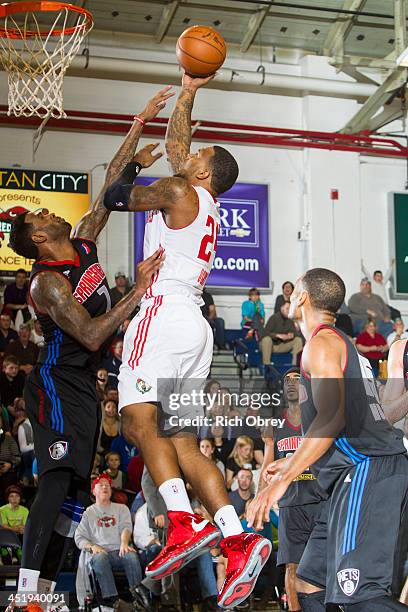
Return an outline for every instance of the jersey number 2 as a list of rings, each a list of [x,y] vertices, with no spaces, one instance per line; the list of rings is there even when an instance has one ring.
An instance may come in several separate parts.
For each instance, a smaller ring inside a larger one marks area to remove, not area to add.
[[[203,238],[201,242],[199,251],[198,258],[208,263],[210,260],[212,253],[212,251],[216,251],[217,245],[218,224],[216,224],[214,218],[209,215],[206,222],[206,227],[208,227],[210,231]]]

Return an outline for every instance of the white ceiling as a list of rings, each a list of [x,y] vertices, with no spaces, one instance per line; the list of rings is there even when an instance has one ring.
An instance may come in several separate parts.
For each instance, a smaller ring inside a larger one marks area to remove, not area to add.
[[[254,41],[254,45],[275,46],[279,49],[298,49],[319,54],[323,52],[324,43],[330,27],[337,20],[345,17],[336,12],[323,12],[314,10],[277,6],[272,3],[268,13]],[[219,30],[228,43],[240,44],[245,36],[251,16],[265,6],[257,3],[229,0],[191,0],[179,3],[164,40],[178,37],[186,27],[197,24],[210,25]],[[89,0],[84,4],[94,15],[96,29],[100,30],[143,34],[154,37],[158,29],[164,8],[171,3],[160,0]],[[346,54],[371,57],[384,57],[393,50],[394,34],[393,19],[360,16],[355,19],[347,38],[345,48]],[[367,0],[364,7],[364,12],[379,14],[393,15],[394,5],[393,0]],[[294,4],[301,5],[305,7],[339,9],[343,7],[344,0],[293,0]],[[291,0],[281,0],[285,5],[291,4]]]
[[[330,28],[335,22],[348,17],[335,12],[342,8],[347,0],[279,0],[284,6],[278,6],[271,0],[268,13],[254,40],[252,48],[275,46],[277,50],[284,49],[298,49],[302,51],[322,54],[326,38]],[[162,42],[165,43],[178,37],[185,28],[197,24],[209,25],[218,29],[228,43],[240,46],[247,31],[250,18],[266,6],[267,0],[263,3],[232,0],[189,0],[175,3],[176,9]],[[170,3],[165,0],[77,0],[78,4],[85,6],[94,15],[95,29],[99,32],[128,33],[138,35],[146,35],[154,40],[163,17],[163,12]],[[393,50],[394,36],[394,20],[390,18],[359,15],[354,18],[345,43],[345,54],[378,58],[386,56]],[[366,0],[363,6],[362,12],[393,16],[394,0]],[[318,11],[319,8],[331,9],[335,11]],[[293,8],[290,4],[297,4],[302,8]],[[45,24],[48,18],[43,18]]]

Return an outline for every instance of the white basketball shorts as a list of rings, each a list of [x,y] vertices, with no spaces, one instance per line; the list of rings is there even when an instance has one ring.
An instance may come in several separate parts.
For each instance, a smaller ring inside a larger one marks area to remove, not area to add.
[[[120,369],[118,389],[119,393],[119,411],[126,406],[139,403],[152,403],[160,401],[158,394],[158,380],[173,380],[178,382],[178,388],[182,388],[182,380],[193,379],[205,381],[208,376],[213,354],[213,333],[210,326],[202,314],[199,306],[185,295],[166,295],[151,298],[142,302],[140,311],[132,320],[125,334],[122,361]]]

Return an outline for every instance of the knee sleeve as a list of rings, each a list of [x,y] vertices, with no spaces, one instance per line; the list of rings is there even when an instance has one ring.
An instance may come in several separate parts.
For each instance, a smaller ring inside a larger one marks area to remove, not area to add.
[[[40,479],[37,495],[31,508],[25,529],[23,545],[23,552],[22,567],[40,571],[42,566],[51,537],[61,508],[67,495],[73,474],[71,470],[56,470],[45,473]]]

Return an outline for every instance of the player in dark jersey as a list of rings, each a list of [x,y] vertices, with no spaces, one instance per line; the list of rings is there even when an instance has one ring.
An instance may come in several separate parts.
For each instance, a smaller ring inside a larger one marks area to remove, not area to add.
[[[325,601],[341,605],[346,612],[401,610],[408,608],[391,598],[391,585],[400,523],[408,492],[408,465],[401,433],[388,423],[381,408],[369,361],[359,354],[348,337],[334,327],[335,314],[343,301],[345,293],[344,283],[338,275],[326,269],[312,269],[299,279],[292,295],[290,316],[298,322],[307,341],[302,356],[302,374],[300,392],[302,427],[305,432],[303,444],[291,457],[275,462],[268,468],[269,482],[249,509],[249,523],[259,527],[267,517],[270,507],[284,495],[291,482],[310,465],[319,483],[330,495],[326,508],[313,531],[299,565],[298,574],[307,588],[298,597],[305,612],[325,611]]]
[[[408,340],[400,340],[393,343],[389,352],[387,365],[388,377],[382,400],[385,415],[391,424],[396,423],[405,417],[408,412]]]
[[[100,407],[95,388],[95,375],[92,365],[95,353],[133,311],[151,282],[153,274],[159,270],[162,260],[158,252],[138,266],[136,283],[132,290],[111,310],[109,287],[104,273],[98,261],[95,241],[107,222],[109,213],[103,205],[104,192],[133,157],[144,123],[154,118],[172,94],[167,87],[149,101],[144,110],[135,120],[124,142],[107,169],[104,187],[92,208],[80,221],[71,240],[71,226],[63,219],[44,209],[36,213],[25,213],[15,220],[10,235],[10,245],[17,254],[35,260],[30,278],[30,297],[41,324],[45,340],[38,362],[27,380],[25,394],[27,410],[33,429],[35,450],[38,461],[39,483],[37,495],[31,508],[24,535],[23,556],[18,588],[19,594],[36,592],[44,587],[39,580],[55,581],[64,541],[54,530],[61,509],[68,495],[73,497],[80,513],[81,501],[86,498],[100,424]],[[150,166],[162,154],[153,154],[156,145],[149,145],[138,153],[134,161],[140,168]]]
[[[382,403],[385,415],[389,422],[393,424],[398,422],[407,417],[408,411],[408,340],[400,340],[393,343],[389,351],[387,367],[388,373],[388,377],[382,398]],[[408,513],[406,509],[402,522],[399,538],[399,552],[395,566],[393,586],[393,593],[398,596],[400,594],[400,601],[405,604],[408,604],[408,579],[405,581],[405,565],[407,557],[408,545]]]
[[[279,525],[278,530],[279,542],[277,564],[286,566],[285,579],[285,587],[288,599],[289,610],[295,612],[300,610],[300,606],[297,596],[296,571],[310,535],[322,509],[322,504],[327,495],[320,489],[315,477],[310,470],[305,470],[288,488],[286,492],[279,501]],[[275,428],[273,432],[273,437],[265,438],[264,467],[268,465],[275,460],[291,456],[299,447],[302,442],[301,417],[299,399],[299,386],[300,370],[296,366],[287,371],[284,377],[284,396],[288,405],[282,416],[284,423],[283,427]],[[259,490],[263,489],[266,484],[261,475]]]

